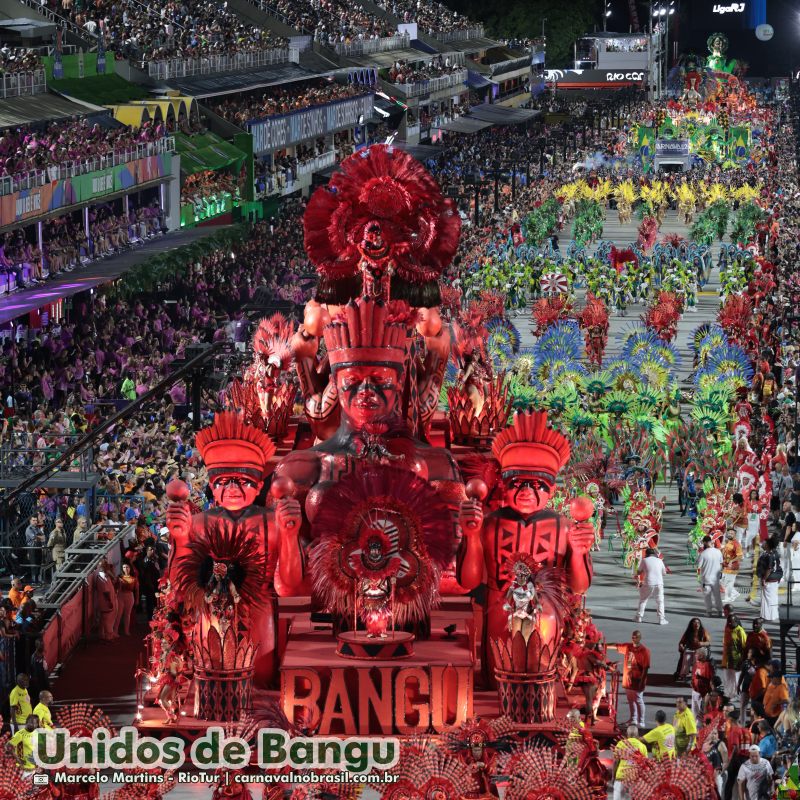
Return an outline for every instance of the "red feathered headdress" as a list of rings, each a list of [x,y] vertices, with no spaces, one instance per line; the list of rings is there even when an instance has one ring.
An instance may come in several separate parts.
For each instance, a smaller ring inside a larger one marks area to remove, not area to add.
[[[600,327],[607,331],[609,324],[609,316],[608,311],[603,301],[599,299],[589,292],[586,297],[586,305],[582,311],[578,314],[579,324],[584,328]]]
[[[547,413],[543,411],[525,411],[516,413],[512,424],[498,435],[493,442],[492,454],[500,462],[502,473],[504,478],[516,475],[527,475],[538,476],[554,482],[557,475],[570,459],[570,441],[560,433],[547,426]]]
[[[745,295],[729,295],[718,313],[718,321],[732,341],[742,343],[752,323],[753,305],[751,299]]]
[[[311,197],[304,218],[306,252],[321,276],[320,299],[341,302],[352,298],[353,286],[363,266],[379,266],[383,273],[395,274],[390,297],[407,300],[414,306],[431,306],[439,304],[437,279],[455,255],[459,240],[461,223],[452,201],[444,198],[436,181],[422,165],[405,152],[390,145],[375,145],[357,152],[345,159],[326,187],[318,189]]]
[[[619,273],[623,270],[626,264],[631,263],[638,264],[638,259],[632,248],[618,249],[613,245],[610,252],[611,262],[611,266]]]
[[[568,319],[572,310],[572,304],[567,295],[560,294],[552,297],[544,297],[540,298],[533,303],[532,310],[532,315],[536,324],[536,329],[535,333],[538,337],[550,326],[561,320]]]
[[[197,434],[196,443],[207,469],[215,475],[220,475],[226,472],[250,475],[261,481],[266,473],[269,460],[275,451],[275,446],[264,432],[244,422],[243,417],[233,412],[220,412],[215,415],[213,424],[203,429]]]

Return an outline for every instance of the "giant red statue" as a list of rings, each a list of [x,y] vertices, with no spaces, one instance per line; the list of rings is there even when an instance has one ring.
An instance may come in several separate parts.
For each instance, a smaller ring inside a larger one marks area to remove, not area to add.
[[[547,412],[517,412],[512,424],[494,440],[492,453],[499,465],[504,494],[503,505],[485,516],[478,500],[469,501],[462,506],[461,523],[464,534],[457,558],[457,580],[464,589],[473,589],[485,581],[488,585],[488,603],[484,628],[484,653],[489,654],[488,640],[500,638],[508,626],[508,615],[504,607],[510,586],[507,575],[513,558],[525,553],[541,566],[560,567],[565,570],[569,587],[573,592],[584,593],[590,587],[592,576],[590,550],[594,541],[594,528],[589,522],[573,522],[546,507],[555,487],[556,477],[569,459],[570,445],[565,436],[547,427]]]
[[[256,663],[255,684],[263,686],[270,682],[275,673],[275,638],[273,584],[279,550],[278,529],[265,508],[253,505],[263,486],[270,457],[274,454],[275,446],[263,431],[245,423],[239,415],[231,412],[220,412],[215,417],[213,425],[200,431],[195,440],[208,472],[215,506],[202,513],[191,515],[187,500],[188,492],[180,493],[180,486],[168,486],[168,494],[172,501],[167,508],[167,520],[173,544],[169,569],[170,581],[177,586],[185,585],[187,577],[178,575],[181,565],[192,564],[193,545],[206,542],[210,533],[227,542],[238,543],[241,552],[250,547],[262,573],[261,577],[262,591],[259,605],[250,609],[247,619],[248,634],[259,647]],[[226,575],[219,574],[217,582],[229,583]],[[225,590],[234,594],[239,587],[229,587]]]
[[[366,297],[350,302],[324,328],[324,338],[341,415],[338,431],[325,441],[308,449],[290,452],[276,467],[274,481],[289,480],[295,495],[282,497],[277,503],[277,517],[281,538],[281,580],[289,582],[284,588],[287,593],[309,593],[305,572],[305,553],[312,540],[311,526],[327,494],[341,479],[354,473],[358,464],[383,464],[410,471],[429,483],[436,493],[453,511],[453,531],[455,535],[456,512],[464,496],[460,473],[451,455],[446,449],[431,447],[415,437],[400,413],[410,334],[408,305],[397,302],[384,303],[380,298]]]

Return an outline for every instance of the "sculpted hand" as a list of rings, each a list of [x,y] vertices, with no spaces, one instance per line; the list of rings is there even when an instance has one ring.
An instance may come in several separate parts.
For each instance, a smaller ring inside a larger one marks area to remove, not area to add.
[[[589,553],[595,541],[595,531],[593,525],[587,522],[574,524],[570,529],[568,538],[570,546],[573,552],[578,555],[585,555]]]
[[[169,503],[167,507],[166,514],[167,527],[173,540],[184,540],[188,539],[191,526],[191,513],[187,504],[183,503]]]
[[[284,497],[276,503],[275,517],[277,526],[280,531],[294,532],[298,531],[302,522],[302,515],[300,503],[294,497]]]
[[[290,345],[295,358],[299,359],[312,358],[316,356],[318,350],[319,340],[307,333],[305,328],[302,324],[295,335],[292,337]]]
[[[458,520],[460,527],[465,534],[473,533],[480,529],[483,521],[483,508],[481,502],[476,499],[464,501],[461,503]]]

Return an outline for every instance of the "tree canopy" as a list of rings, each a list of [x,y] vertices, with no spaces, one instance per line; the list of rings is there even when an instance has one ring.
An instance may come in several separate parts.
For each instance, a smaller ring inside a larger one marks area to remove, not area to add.
[[[600,3],[596,0],[494,0],[491,4],[481,0],[447,0],[448,5],[474,19],[482,21],[490,34],[506,37],[539,37],[542,32],[542,19],[546,19],[544,27],[547,47],[546,62],[548,67],[561,68],[573,66],[573,42],[590,31],[597,25]]]

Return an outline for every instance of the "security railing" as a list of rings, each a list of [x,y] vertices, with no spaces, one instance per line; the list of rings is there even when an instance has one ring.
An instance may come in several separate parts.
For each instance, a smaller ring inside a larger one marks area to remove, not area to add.
[[[415,97],[432,93],[451,88],[456,86],[465,84],[467,80],[467,70],[458,70],[456,72],[431,79],[409,83],[399,84],[391,84],[396,93],[408,97]]]
[[[406,133],[407,137],[418,136],[420,133],[421,127],[419,123],[411,125],[407,125],[406,129]]]
[[[407,49],[410,45],[410,38],[408,34],[371,39],[357,40],[350,42],[335,43],[334,47],[335,51],[342,56],[359,56],[388,51],[402,49]]]
[[[0,178],[0,196],[10,194],[17,191],[37,188],[48,183],[100,171],[151,156],[175,152],[175,139],[171,135],[152,142],[142,143],[133,147],[99,156],[52,166],[48,168]]]
[[[289,47],[230,54],[215,54],[193,58],[178,58],[148,63],[148,73],[151,78],[162,80],[220,73],[240,71],[277,64],[286,63],[291,60]]]
[[[0,97],[5,98],[38,95],[47,91],[46,78],[44,68],[39,68],[29,72],[7,73],[0,74]]]
[[[457,41],[467,41],[484,37],[484,26],[477,26],[469,29],[443,30],[435,30],[432,34],[436,39],[443,43]]]
[[[298,175],[307,175],[327,168],[335,164],[336,158],[336,151],[329,151],[322,154],[300,164],[297,169]]]
[[[21,448],[1,447],[0,452],[0,480],[13,480],[25,478],[39,471],[62,455],[66,448]],[[91,452],[87,450],[82,453],[73,461],[66,465],[62,471],[78,474],[80,478],[86,479],[93,468]]]

